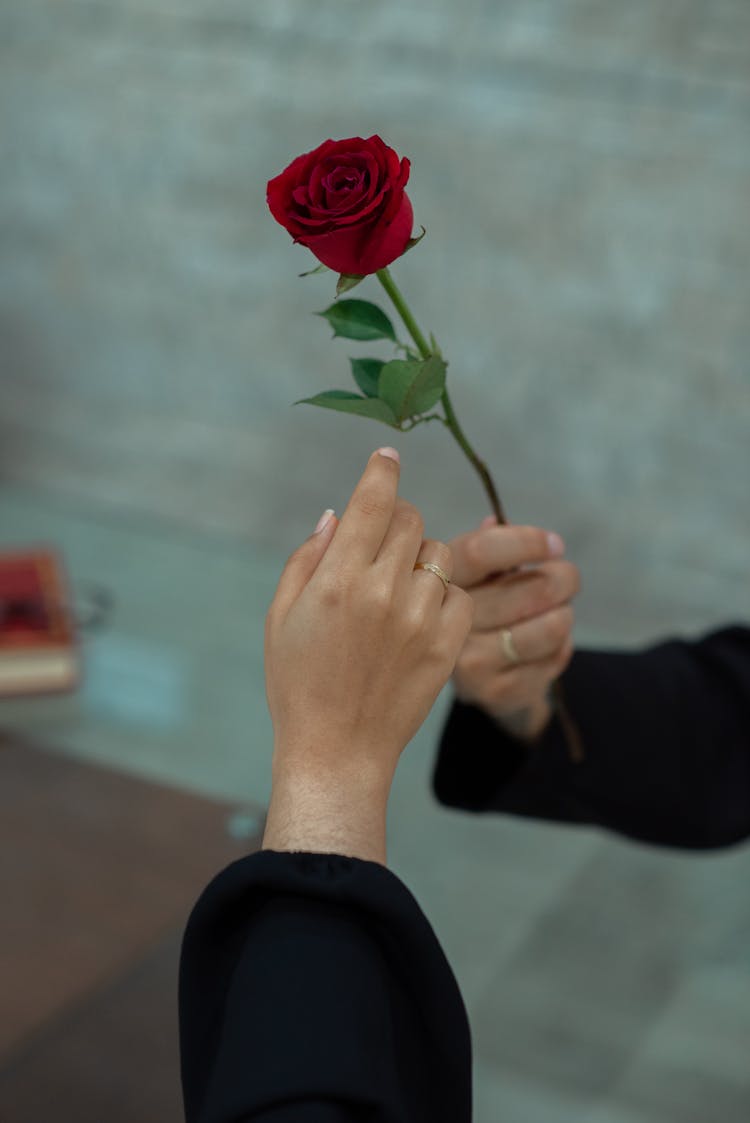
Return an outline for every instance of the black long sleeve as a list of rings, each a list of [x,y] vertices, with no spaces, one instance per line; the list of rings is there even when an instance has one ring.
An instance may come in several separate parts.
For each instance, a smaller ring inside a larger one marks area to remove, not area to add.
[[[228,866],[205,890],[189,918],[181,954],[179,1011],[182,1076],[187,1123],[449,1123],[469,1123],[471,1115],[470,1036],[464,1005],[454,976],[433,930],[410,892],[394,874],[376,863],[336,855],[260,851]]]
[[[726,846],[750,837],[750,628],[732,625],[695,642],[671,640],[639,652],[580,651],[575,654],[562,679],[566,702],[580,729],[585,750],[583,762],[572,763],[559,723],[554,718],[544,735],[530,747],[511,737],[480,709],[455,701],[443,730],[433,777],[433,789],[441,803],[473,811],[504,812],[562,822],[595,824],[643,841],[682,848],[705,849]]]

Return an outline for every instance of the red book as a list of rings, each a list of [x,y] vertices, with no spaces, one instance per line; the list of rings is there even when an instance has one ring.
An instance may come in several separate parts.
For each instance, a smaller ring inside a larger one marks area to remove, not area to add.
[[[78,646],[67,583],[61,559],[53,550],[39,549],[32,551],[0,553],[0,697],[47,693],[74,689],[79,680],[80,670]]]

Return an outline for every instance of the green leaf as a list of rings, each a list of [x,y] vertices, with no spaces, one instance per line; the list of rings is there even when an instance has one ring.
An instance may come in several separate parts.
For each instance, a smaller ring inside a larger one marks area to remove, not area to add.
[[[360,389],[368,398],[378,398],[378,383],[381,370],[385,364],[383,360],[369,358],[350,359],[353,377]]]
[[[328,320],[334,330],[334,338],[341,337],[357,340],[369,340],[387,338],[396,341],[396,335],[391,321],[379,307],[367,301],[355,300],[343,300],[335,303],[324,311],[316,314]]]
[[[302,273],[297,276],[304,277],[317,274],[328,271],[329,267],[321,263],[318,266],[308,271]]]
[[[376,398],[366,398],[347,391],[332,390],[320,393],[311,398],[299,400],[293,404],[311,404],[339,411],[357,415],[381,421],[395,428],[400,428],[388,403]]]
[[[410,238],[403,252],[404,254],[416,246],[422,239],[426,233],[426,229],[423,225],[421,228],[422,232],[421,234],[415,237]]]
[[[364,279],[365,275],[351,275],[342,273],[339,277],[336,288],[336,295],[337,297],[357,286]]]
[[[399,424],[405,419],[427,411],[440,400],[445,386],[446,364],[444,360],[434,355],[422,361],[394,360],[385,364],[380,375],[378,389],[379,397],[390,406]]]

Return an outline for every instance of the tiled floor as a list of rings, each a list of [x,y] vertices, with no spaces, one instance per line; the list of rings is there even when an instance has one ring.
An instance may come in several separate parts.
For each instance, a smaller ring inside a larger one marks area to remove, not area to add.
[[[262,676],[262,622],[283,562],[329,504],[341,510],[370,450],[394,435],[374,424],[290,404],[318,389],[347,385],[346,349],[312,314],[331,299],[330,277],[296,278],[311,262],[264,213],[265,179],[324,137],[379,132],[412,160],[411,199],[429,237],[395,269],[418,317],[442,342],[458,415],[500,482],[512,517],[559,529],[583,572],[578,641],[639,644],[670,632],[694,633],[728,619],[750,618],[748,488],[750,476],[750,273],[750,6],[739,0],[539,0],[395,2],[275,0],[85,5],[73,0],[12,0],[0,10],[0,100],[4,114],[0,215],[0,546],[49,539],[62,546],[78,589],[93,579],[115,594],[112,626],[86,640],[86,686],[74,699],[4,705],[2,725],[53,743],[57,751],[213,795],[262,804],[268,795],[270,731]],[[715,1123],[745,1123],[750,1113],[749,850],[692,858],[642,848],[587,831],[457,815],[434,806],[427,783],[447,692],[402,760],[390,810],[390,862],[422,902],[455,965],[473,1018],[478,1123]],[[401,439],[403,493],[423,509],[429,534],[446,539],[478,522],[486,511],[480,486],[443,432],[427,425]],[[357,291],[378,299],[371,281]]]

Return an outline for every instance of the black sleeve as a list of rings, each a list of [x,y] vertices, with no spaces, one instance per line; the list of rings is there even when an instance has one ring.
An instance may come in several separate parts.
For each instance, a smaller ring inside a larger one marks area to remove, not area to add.
[[[438,1123],[469,1123],[471,1112],[470,1040],[466,1013],[455,978],[429,922],[404,884],[382,865],[336,855],[260,851],[228,866],[205,890],[188,920],[181,953],[179,1007],[182,1080],[187,1123],[407,1123],[428,1120]]]
[[[704,849],[726,846],[750,837],[750,628],[733,625],[693,642],[672,640],[640,652],[577,651],[562,679],[566,702],[582,734],[586,758],[580,763],[572,763],[558,722],[554,719],[543,736],[529,747],[506,734],[482,710],[455,701],[443,730],[433,777],[433,789],[441,803],[469,810],[504,812],[562,822],[596,824],[642,841],[683,848]]]

